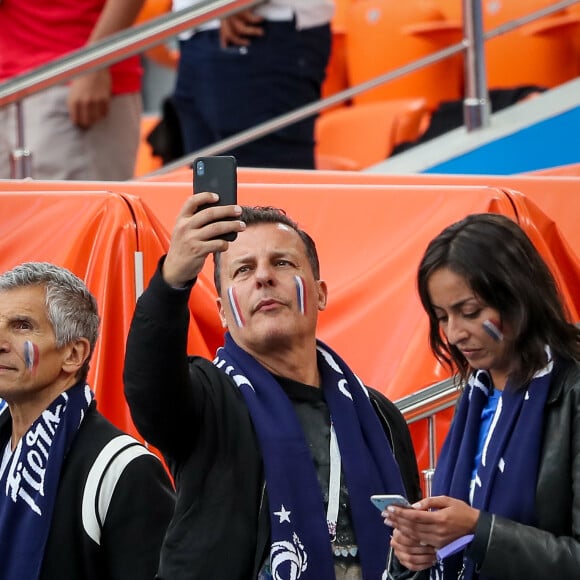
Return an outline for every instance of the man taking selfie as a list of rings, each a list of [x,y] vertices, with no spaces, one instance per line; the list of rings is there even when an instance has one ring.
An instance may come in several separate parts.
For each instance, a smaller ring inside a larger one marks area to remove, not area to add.
[[[204,192],[187,199],[177,219],[168,253],[138,303],[128,340],[124,375],[126,394],[136,425],[144,437],[162,451],[177,481],[177,507],[162,549],[159,577],[166,580],[199,579],[233,580],[292,578],[320,580],[382,578],[387,563],[390,533],[369,497],[376,493],[401,493],[416,502],[420,494],[415,456],[406,423],[393,403],[363,384],[336,352],[316,338],[318,314],[327,306],[327,285],[321,278],[314,240],[281,210],[268,207],[215,206],[196,212],[201,205],[217,201],[217,194]],[[212,362],[198,356],[187,357],[188,302],[193,285],[208,255],[214,253],[218,313],[226,331],[224,344]],[[236,238],[231,244],[217,237],[236,232]]]

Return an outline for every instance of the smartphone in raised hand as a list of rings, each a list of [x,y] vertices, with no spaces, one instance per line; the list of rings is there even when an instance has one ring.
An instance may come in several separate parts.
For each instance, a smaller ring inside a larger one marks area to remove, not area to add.
[[[220,199],[214,204],[207,204],[199,207],[197,211],[210,207],[217,206],[233,205],[237,204],[237,163],[235,157],[231,156],[207,156],[194,159],[193,166],[193,187],[194,193],[198,193],[206,191],[217,193]],[[230,242],[235,240],[237,236],[237,232],[232,232],[219,237]],[[224,221],[237,219],[235,218],[227,218]]]

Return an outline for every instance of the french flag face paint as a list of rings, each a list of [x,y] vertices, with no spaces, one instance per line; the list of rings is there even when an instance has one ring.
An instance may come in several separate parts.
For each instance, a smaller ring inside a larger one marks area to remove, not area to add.
[[[241,314],[235,291],[232,287],[228,287],[227,292],[229,302],[232,313],[236,323],[239,328],[243,327],[245,323],[243,318]]]
[[[305,315],[306,311],[306,299],[304,287],[304,281],[302,277],[296,275],[294,278],[296,286],[297,294],[297,301],[299,310],[302,315]]]
[[[504,337],[502,332],[499,327],[499,323],[497,321],[489,320],[485,320],[482,325],[487,334],[497,342],[503,341]]]
[[[27,370],[33,372],[37,368],[39,360],[39,353],[37,345],[33,343],[28,339],[24,344],[24,359]]]

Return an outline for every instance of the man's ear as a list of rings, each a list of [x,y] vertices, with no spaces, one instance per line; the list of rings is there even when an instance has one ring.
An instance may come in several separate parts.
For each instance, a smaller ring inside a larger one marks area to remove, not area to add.
[[[317,281],[318,293],[318,299],[317,306],[319,311],[325,310],[327,304],[328,294],[328,290],[326,282],[322,280]]]
[[[223,328],[227,329],[228,327],[224,309],[222,301],[220,297],[219,296],[216,300],[216,304],[218,308],[218,312],[220,317],[221,323]]]
[[[70,344],[65,347],[65,355],[62,368],[66,372],[74,375],[81,369],[85,362],[89,357],[91,350],[89,340],[85,338],[78,338]]]

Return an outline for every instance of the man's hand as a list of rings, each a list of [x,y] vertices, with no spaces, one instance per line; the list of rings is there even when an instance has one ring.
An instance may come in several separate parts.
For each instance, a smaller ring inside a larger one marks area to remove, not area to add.
[[[109,69],[102,69],[97,71],[91,72],[72,80],[68,96],[68,107],[70,116],[74,124],[83,129],[88,129],[108,114],[110,100],[111,98],[111,78]]]
[[[220,31],[220,44],[222,48],[226,48],[231,45],[238,46],[249,46],[252,37],[258,37],[264,34],[261,24],[265,18],[255,14],[251,9],[236,13],[227,18],[221,20]]]
[[[208,255],[214,252],[221,252],[227,250],[229,243],[224,240],[212,238],[231,232],[242,232],[245,228],[245,224],[239,220],[229,221],[222,221],[226,218],[240,216],[242,208],[238,205],[208,207],[196,214],[197,208],[204,204],[216,202],[218,198],[217,194],[205,192],[194,195],[187,199],[178,216],[173,231],[169,250],[163,266],[163,279],[172,287],[183,287],[196,277],[202,269]]]

